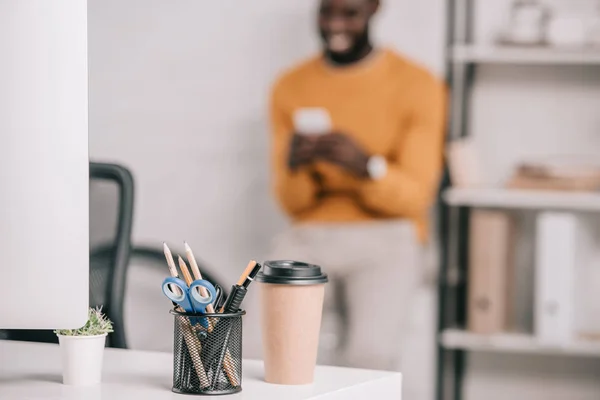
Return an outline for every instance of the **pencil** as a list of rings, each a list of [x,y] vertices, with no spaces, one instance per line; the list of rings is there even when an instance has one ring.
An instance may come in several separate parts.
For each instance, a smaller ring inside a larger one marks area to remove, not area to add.
[[[188,318],[180,316],[176,317],[179,321],[183,336],[189,351],[190,356],[199,379],[200,384],[203,389],[209,387],[210,383],[200,356],[201,352],[201,343],[195,334]],[[166,243],[163,243],[163,248],[171,276],[174,277],[178,277],[178,273],[171,253]],[[177,306],[176,311],[181,312],[185,312],[181,307]]]
[[[185,252],[191,269],[195,280],[201,280],[202,276],[191,248],[186,241],[184,242]],[[206,297],[210,296],[208,292],[203,286],[199,288],[201,296]],[[215,310],[212,304],[208,304],[205,310],[209,313],[215,313]],[[214,327],[214,321],[212,319],[208,319],[209,325],[208,329],[210,333]]]
[[[163,242],[163,249],[165,257],[170,273],[172,277],[178,277],[178,274],[177,269],[175,265],[173,257],[169,248],[165,242]],[[178,286],[173,285],[169,285],[170,290],[178,295],[182,294]]]
[[[179,267],[180,267],[185,282],[189,287],[193,282],[193,280],[186,263],[185,262],[182,258],[181,256],[178,256]]]
[[[222,363],[226,375],[232,386],[236,387],[239,386],[239,380],[236,375],[232,357],[228,349],[223,349],[225,352],[225,358]],[[195,279],[202,279],[202,276],[190,246],[184,241],[185,252],[193,274]],[[208,318],[208,328],[209,332],[212,332],[216,323],[212,318]],[[179,263],[185,276],[184,268],[187,272],[187,267],[181,257],[179,259]],[[200,294],[205,297],[209,295],[207,291],[204,287],[200,287]],[[209,313],[215,313],[214,307],[211,304],[206,307],[206,311]]]
[[[165,242],[163,242],[163,249],[169,270],[172,277],[178,277],[178,274],[172,254],[169,248]]]
[[[186,256],[195,279],[197,280],[201,280],[202,276],[198,266],[191,248],[186,241],[184,243]],[[200,287],[200,294],[205,297],[209,295],[205,287]],[[209,304],[206,309],[210,314],[215,312],[213,305]]]
[[[179,320],[182,331],[182,334],[187,345],[189,352],[191,358],[202,388],[206,388],[210,386],[210,383],[200,356],[202,347],[200,342],[194,331],[190,321],[187,317],[180,316],[176,316]]]

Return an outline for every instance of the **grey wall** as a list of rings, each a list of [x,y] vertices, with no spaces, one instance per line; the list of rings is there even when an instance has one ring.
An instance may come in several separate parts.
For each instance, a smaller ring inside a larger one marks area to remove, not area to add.
[[[226,282],[234,281],[250,258],[262,259],[272,238],[286,223],[271,197],[268,182],[268,135],[266,121],[266,104],[270,85],[280,71],[317,50],[314,15],[317,0],[200,1],[196,0],[89,0],[90,94],[90,153],[93,158],[124,163],[132,169],[136,179],[135,242],[160,244],[164,239],[175,245],[186,239],[194,247],[196,254],[214,268]],[[388,0],[383,3],[376,34],[381,44],[393,46],[442,75],[445,16],[444,0]],[[131,343],[135,348],[170,349],[168,305],[158,291],[152,292],[161,276],[134,265],[128,287],[127,315]],[[410,330],[414,352],[406,357],[411,368],[406,373],[408,398],[429,399],[433,394],[433,288],[427,288],[420,295]]]
[[[255,0],[251,2],[180,0],[89,0],[90,94],[90,151],[93,158],[121,162],[130,167],[135,175],[137,190],[134,238],[137,243],[159,243],[164,240],[177,244],[186,239],[192,245],[199,256],[220,270],[227,279],[235,279],[250,257],[261,258],[268,248],[269,240],[286,223],[271,197],[268,179],[266,105],[270,84],[281,70],[317,50],[314,15],[316,1]],[[443,23],[445,16],[441,0],[384,2],[377,34],[383,43],[402,49],[438,72],[442,70]]]
[[[316,1],[255,0],[251,2],[180,0],[90,0],[90,151],[93,158],[126,163],[134,172],[137,188],[134,240],[138,243],[191,242],[198,256],[217,269],[223,278],[232,282],[251,256],[260,259],[268,249],[270,238],[286,225],[271,197],[268,186],[266,104],[269,85],[280,70],[317,50],[313,27],[313,13]],[[548,154],[556,150],[598,150],[600,76],[594,68],[482,67],[474,98],[473,134],[482,149],[491,182],[500,182],[509,172],[512,165],[526,154]],[[597,376],[598,364],[588,360],[563,365],[565,359],[494,356],[478,356],[471,359],[468,383],[468,399],[546,399],[548,387],[555,398],[589,399],[598,397]],[[439,74],[443,74],[444,0],[386,0],[378,26],[378,38],[426,64]],[[430,288],[414,312],[419,315],[412,335],[415,346],[406,373],[406,386],[419,386],[408,399],[431,399],[432,392],[433,297]],[[508,0],[477,2],[477,40],[486,43],[506,16]]]

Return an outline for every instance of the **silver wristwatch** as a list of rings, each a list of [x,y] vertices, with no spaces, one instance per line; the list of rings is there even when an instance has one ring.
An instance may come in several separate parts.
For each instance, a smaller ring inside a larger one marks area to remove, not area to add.
[[[367,170],[369,177],[373,180],[379,180],[383,178],[387,173],[387,162],[385,157],[379,155],[375,155],[370,157],[367,163]]]

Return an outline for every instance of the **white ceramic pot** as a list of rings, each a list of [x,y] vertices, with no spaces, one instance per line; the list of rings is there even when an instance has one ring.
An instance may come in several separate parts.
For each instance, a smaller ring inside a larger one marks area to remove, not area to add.
[[[63,376],[63,383],[67,385],[85,386],[99,384],[101,380],[101,376],[105,344],[107,334],[93,336],[68,336],[58,335],[60,345]]]

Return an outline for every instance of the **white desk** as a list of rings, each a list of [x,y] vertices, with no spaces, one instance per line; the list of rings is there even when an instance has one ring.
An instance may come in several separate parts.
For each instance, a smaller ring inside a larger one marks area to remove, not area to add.
[[[102,385],[82,388],[65,386],[62,382],[59,350],[58,345],[0,341],[0,400],[128,400],[132,399],[155,400],[172,399],[183,400],[191,397],[171,392],[172,376],[172,355],[167,353],[155,353],[123,350],[107,349],[105,353]],[[360,370],[331,367],[317,367],[315,384],[304,386],[283,386],[266,384],[263,380],[263,368],[261,362],[244,360],[242,389],[240,393],[222,398],[253,400],[289,400],[312,399],[329,400],[374,399],[388,399],[401,400],[402,374],[378,371]]]

